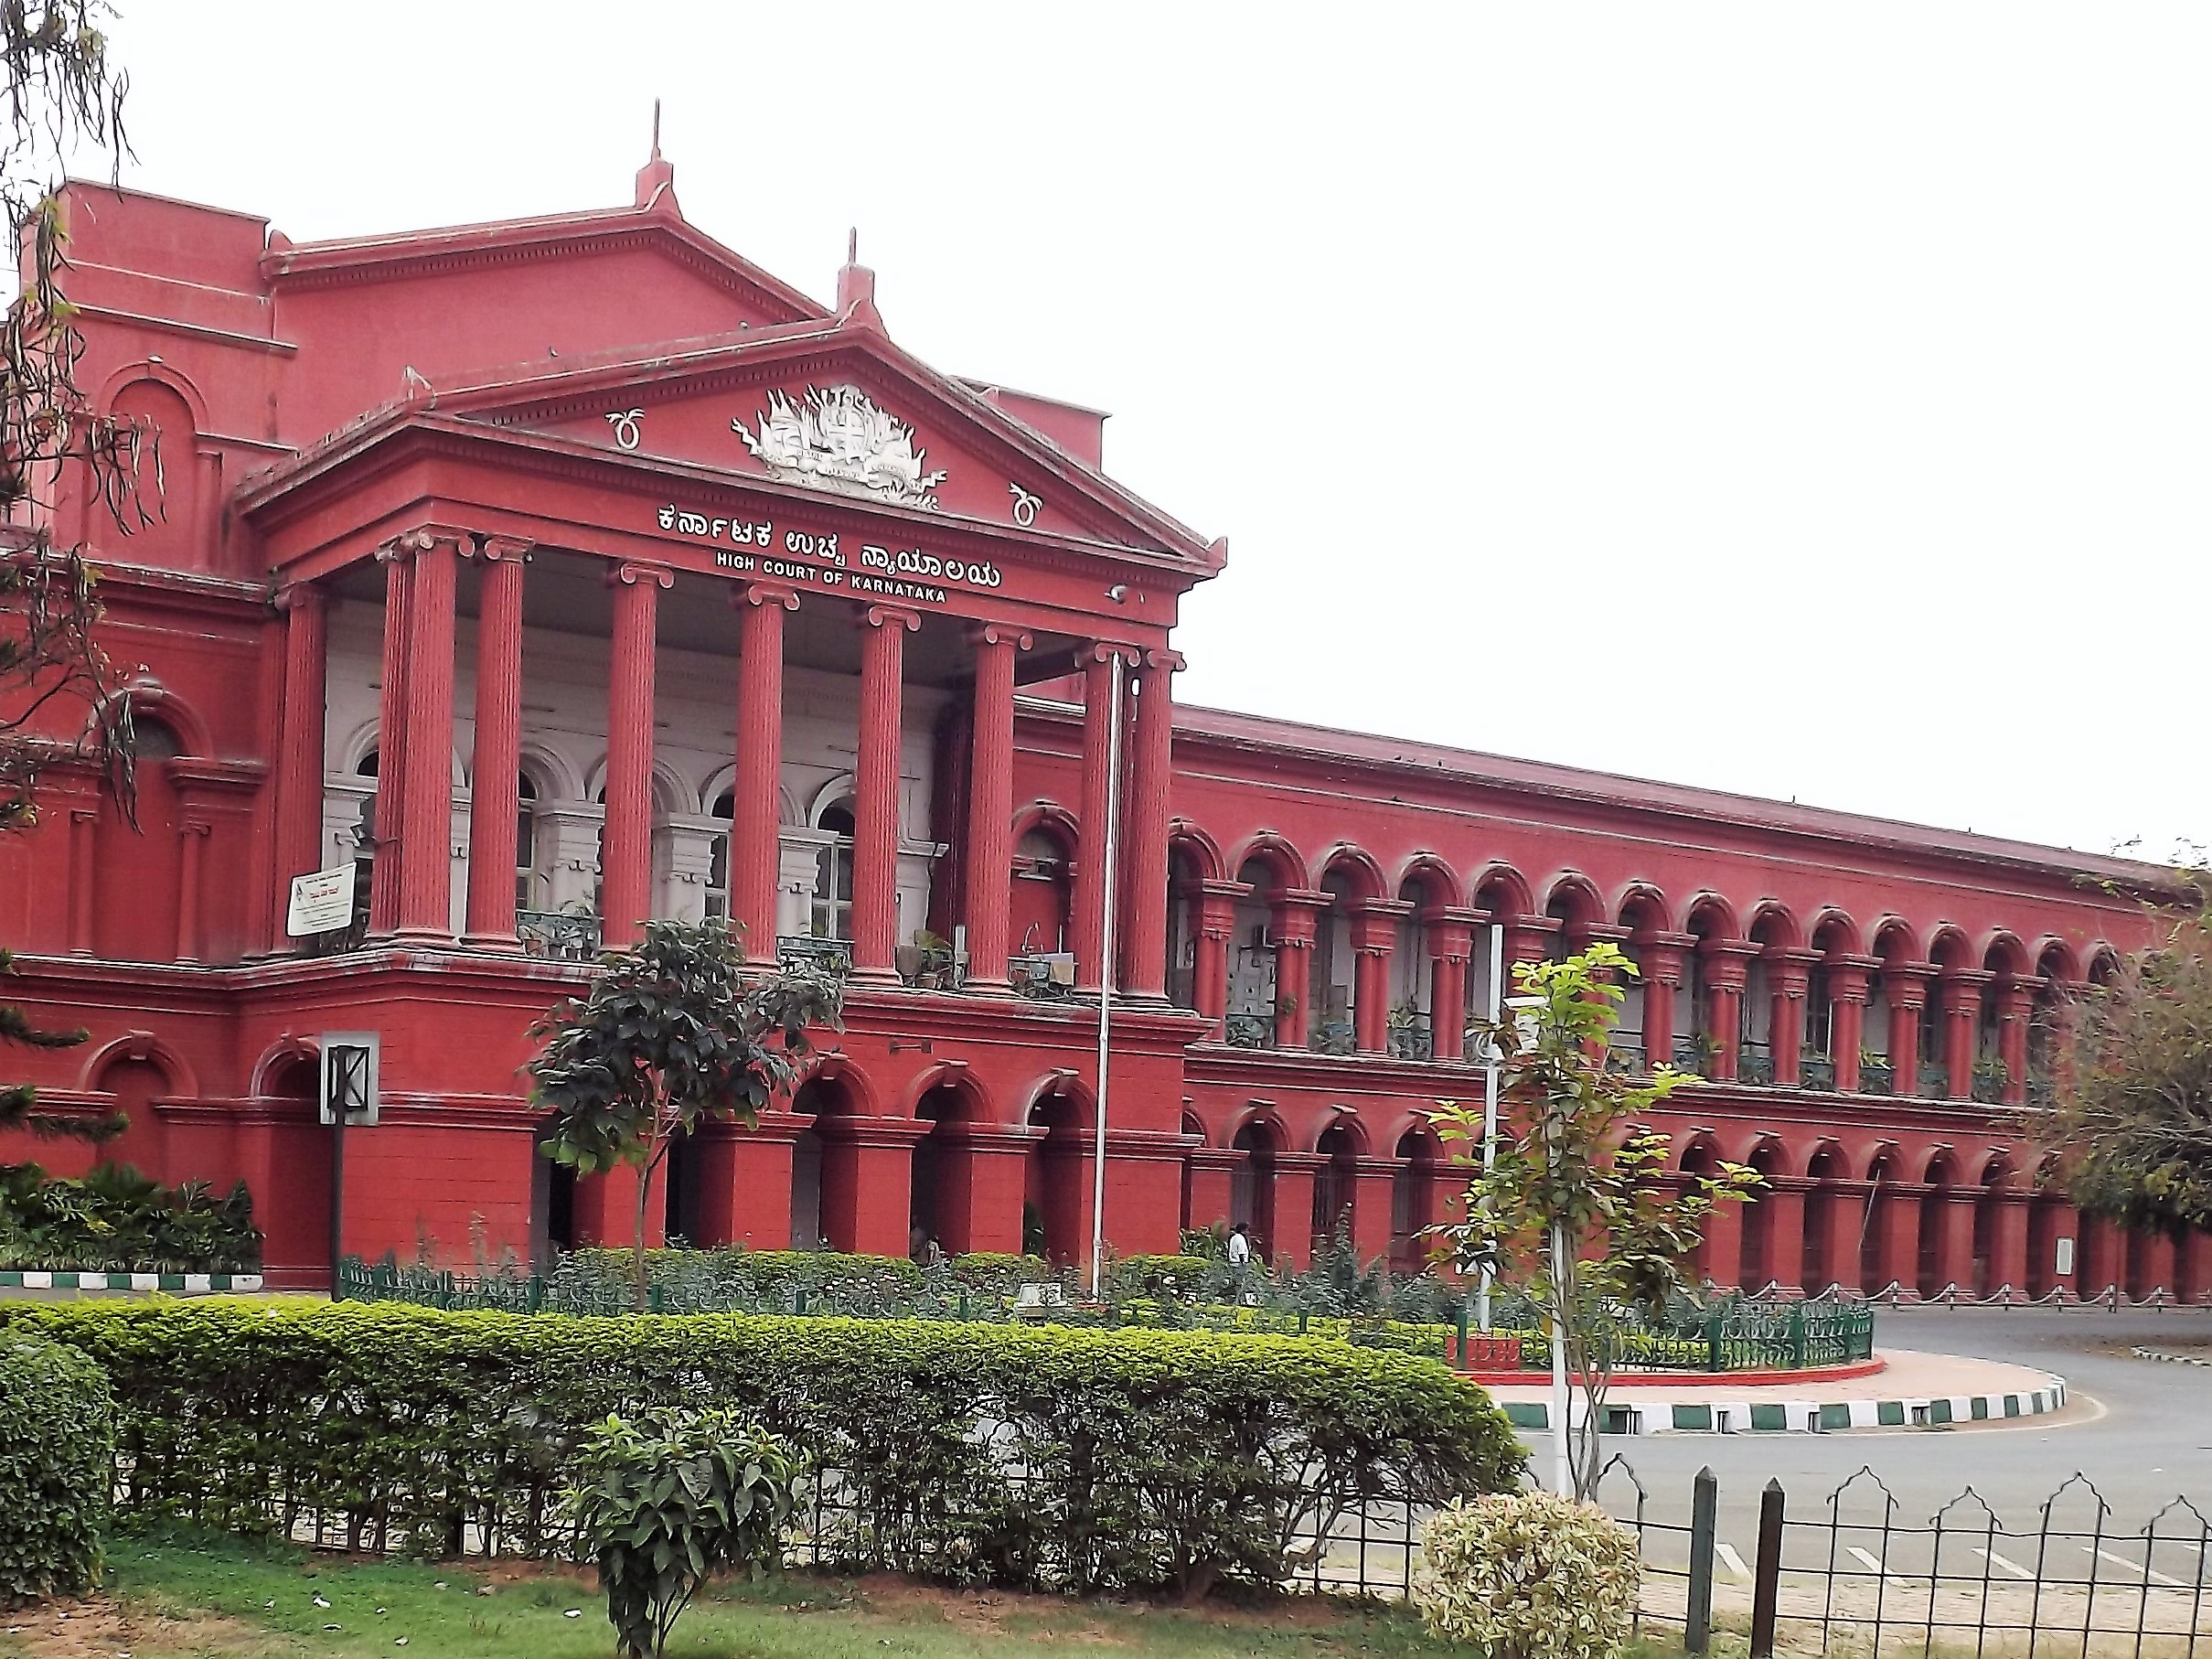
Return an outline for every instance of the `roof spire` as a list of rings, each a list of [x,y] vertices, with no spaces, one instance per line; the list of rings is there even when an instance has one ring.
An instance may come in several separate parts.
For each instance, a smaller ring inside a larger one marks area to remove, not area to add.
[[[874,272],[857,263],[857,226],[849,230],[847,262],[839,273],[837,287],[837,309],[841,324],[872,327],[881,332],[884,326],[874,303]]]
[[[661,102],[657,96],[653,105],[651,153],[647,164],[636,176],[634,204],[638,209],[659,211],[681,219],[681,212],[673,189],[674,170],[672,165],[662,157],[660,144]]]

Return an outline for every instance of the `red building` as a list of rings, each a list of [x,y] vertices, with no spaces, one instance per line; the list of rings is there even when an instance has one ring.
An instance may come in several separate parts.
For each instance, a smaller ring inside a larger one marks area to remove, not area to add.
[[[1640,961],[1623,1048],[1707,1072],[1669,1116],[1684,1163],[1735,1158],[1767,1171],[1773,1192],[1709,1245],[1706,1269],[1723,1283],[2212,1294],[2212,1250],[2078,1223],[2003,1118],[2041,1087],[2064,993],[2140,937],[2144,867],[1860,818],[1174,705],[1178,605],[1226,555],[1105,475],[1098,412],[935,370],[892,342],[864,268],[847,266],[827,307],[693,229],[657,156],[625,209],[297,246],[251,216],[77,184],[65,199],[91,398],[159,430],[165,517],[126,538],[70,478],[54,506],[57,534],[94,549],[143,744],[136,830],[80,772],[48,774],[39,830],[0,849],[0,923],[40,1018],[91,1028],[79,1050],[17,1056],[54,1103],[132,1115],[115,1155],[161,1176],[251,1183],[278,1281],[315,1282],[326,1268],[331,1139],[312,1108],[318,1033],[380,1033],[381,1117],[347,1140],[345,1246],[369,1256],[621,1233],[619,1192],[556,1183],[519,1076],[530,1021],[643,916],[732,915],[759,952],[830,952],[850,962],[848,1028],[785,1112],[687,1148],[655,1213],[691,1239],[903,1252],[917,1224],[955,1249],[1085,1251],[1097,1007],[1109,884],[1116,958],[1105,1226],[1122,1252],[1172,1248],[1180,1227],[1234,1215],[1296,1257],[1347,1209],[1365,1248],[1403,1252],[1448,1190],[1423,1108],[1480,1086],[1461,1051],[1462,1011],[1486,1006],[1493,933],[1507,962],[1610,938]],[[352,931],[287,938],[289,878],[352,865],[361,897]],[[1030,991],[1072,955],[1072,994]],[[1118,766],[1116,880],[1104,819]]]

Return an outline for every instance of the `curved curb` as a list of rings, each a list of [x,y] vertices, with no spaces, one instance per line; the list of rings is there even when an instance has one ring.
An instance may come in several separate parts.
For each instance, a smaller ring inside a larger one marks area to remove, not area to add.
[[[1717,1396],[1701,1402],[1671,1402],[1662,1421],[1659,1410],[1608,1400],[1606,1434],[1780,1432],[1828,1432],[1864,1429],[1940,1428],[1959,1423],[2004,1420],[2056,1412],[2067,1403],[2067,1386],[2062,1378],[2047,1375],[2045,1386],[2035,1390],[1961,1396],[1839,1401],[1791,1400],[1767,1402]],[[1510,1402],[1501,1407],[1517,1429],[1550,1430],[1549,1402]]]
[[[2212,1368],[2212,1359],[2200,1355],[2178,1354],[2146,1346],[2133,1346],[2130,1351],[2132,1356],[2142,1359],[2164,1363],[2180,1364],[2202,1367]]]
[[[1730,1387],[1774,1387],[1851,1380],[1878,1375],[1888,1368],[1888,1361],[1878,1355],[1873,1359],[1839,1365],[1792,1370],[1751,1370],[1715,1374],[1694,1371],[1617,1373],[1610,1378],[1609,1388],[1680,1388],[1707,1378]],[[1549,1385],[1549,1373],[1529,1371],[1476,1370],[1459,1374],[1486,1388]]]

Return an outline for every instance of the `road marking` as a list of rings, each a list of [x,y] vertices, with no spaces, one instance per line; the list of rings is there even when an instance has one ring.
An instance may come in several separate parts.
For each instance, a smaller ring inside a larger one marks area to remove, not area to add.
[[[1739,1579],[1748,1580],[1752,1577],[1742,1558],[1735,1548],[1726,1542],[1716,1542],[1715,1549],[1733,1575]]]
[[[2093,1552],[2097,1556],[2128,1569],[2131,1575],[2144,1576],[2162,1584],[2177,1588],[2193,1588],[2185,1581],[2148,1568],[2147,1564],[2135,1563],[2110,1551],[2097,1547]],[[2084,1553],[2091,1553],[2091,1547],[2083,1546]]]
[[[2033,1582],[2036,1575],[2003,1555],[1977,1547],[1974,1552],[2016,1579]]]
[[[1869,1570],[1878,1576],[1897,1581],[1903,1581],[1904,1575],[1888,1572],[1874,1556],[1858,1546],[1846,1547],[1849,1553]]]

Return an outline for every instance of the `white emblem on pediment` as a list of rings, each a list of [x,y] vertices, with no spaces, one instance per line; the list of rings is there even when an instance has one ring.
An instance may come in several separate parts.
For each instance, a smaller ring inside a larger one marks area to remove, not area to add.
[[[935,490],[947,476],[946,469],[925,470],[925,453],[914,446],[913,427],[878,407],[858,387],[845,385],[819,388],[809,385],[796,403],[781,391],[771,391],[756,431],[737,418],[730,423],[752,454],[776,477],[849,494],[866,495],[902,505],[936,508]]]

